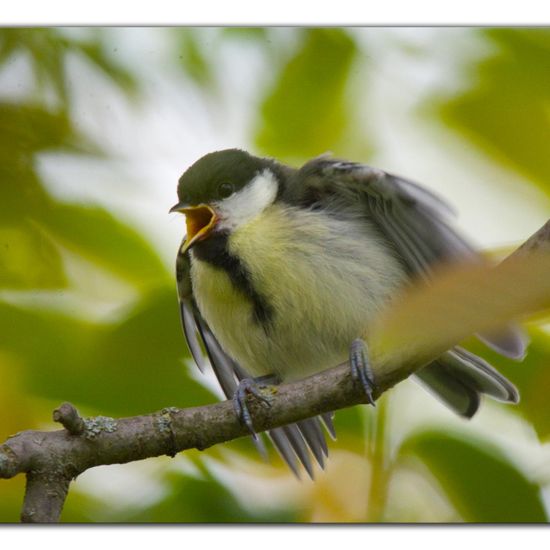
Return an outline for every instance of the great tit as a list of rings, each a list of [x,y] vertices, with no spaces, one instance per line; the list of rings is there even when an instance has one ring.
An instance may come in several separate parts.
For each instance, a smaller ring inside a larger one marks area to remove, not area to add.
[[[363,164],[333,159],[323,155],[295,169],[268,158],[259,158],[237,148],[209,153],[189,167],[178,181],[178,203],[170,210],[185,213],[187,232],[177,254],[176,274],[183,330],[195,362],[204,369],[201,341],[225,396],[234,399],[241,418],[253,429],[243,395],[249,391],[261,398],[250,378],[271,376],[273,380],[292,381],[337,365],[349,358],[353,374],[362,382],[368,397],[375,383],[368,362],[368,332],[373,318],[414,278],[429,280],[436,264],[481,260],[474,250],[448,223],[453,212],[440,198],[415,183]],[[457,345],[414,376],[455,412],[470,419],[479,407],[481,393],[512,404],[519,400],[516,388],[484,360]],[[298,472],[297,457],[312,477],[312,467],[308,447],[322,467],[328,452],[321,424],[334,436],[331,414],[269,431],[269,436],[293,471]],[[525,354],[525,343],[520,332],[512,327],[497,335],[478,335],[487,345],[504,355],[518,359]]]

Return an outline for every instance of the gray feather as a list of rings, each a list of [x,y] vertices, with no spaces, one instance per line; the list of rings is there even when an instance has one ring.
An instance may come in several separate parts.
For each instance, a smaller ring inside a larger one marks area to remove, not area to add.
[[[478,409],[480,402],[480,397],[478,391],[461,382],[460,378],[444,362],[439,360],[433,362],[422,369],[413,376],[422,384],[437,398],[444,404],[457,414],[470,419]]]
[[[268,435],[271,440],[283,459],[297,478],[300,479],[300,473],[295,453],[293,452],[291,444],[289,441],[287,436],[284,432],[283,428],[277,428],[268,432]]]
[[[520,361],[525,357],[528,340],[527,336],[515,326],[511,326],[503,328],[497,333],[478,333],[477,337],[492,349],[503,355],[512,359]]]
[[[325,441],[319,426],[319,422],[316,418],[311,420],[306,420],[296,423],[301,433],[321,468],[324,468],[324,460],[325,456],[328,456],[328,448]]]
[[[216,377],[226,397],[231,398],[234,394],[238,385],[234,371],[233,371],[231,362],[228,357],[223,351],[212,333],[200,316],[201,315],[197,315],[197,321],[200,333],[203,339],[206,350]]]
[[[188,301],[180,301],[180,313],[181,323],[186,341],[192,356],[200,371],[204,373],[205,366],[203,353],[198,339],[197,328],[192,310],[192,304]]]
[[[520,400],[517,389],[503,376],[484,360],[460,347],[456,346],[444,354],[436,361],[425,367],[415,374],[416,378],[425,385],[443,402],[458,414],[470,418],[478,410],[480,399],[480,394],[485,394],[504,402],[516,403]]]
[[[292,447],[311,479],[314,479],[314,473],[309,453],[305,442],[296,424],[292,424],[287,426],[282,427],[283,432],[286,436]]]
[[[453,372],[462,381],[478,391],[501,401],[515,403],[519,402],[519,395],[517,390],[514,385],[483,359],[460,347],[456,346],[451,350],[445,353],[442,358],[448,365],[452,366]]]

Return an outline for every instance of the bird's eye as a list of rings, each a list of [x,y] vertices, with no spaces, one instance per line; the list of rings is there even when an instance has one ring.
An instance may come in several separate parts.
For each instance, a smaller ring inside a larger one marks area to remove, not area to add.
[[[227,198],[233,194],[234,192],[234,186],[232,183],[226,182],[222,182],[218,187],[218,194],[221,199]]]

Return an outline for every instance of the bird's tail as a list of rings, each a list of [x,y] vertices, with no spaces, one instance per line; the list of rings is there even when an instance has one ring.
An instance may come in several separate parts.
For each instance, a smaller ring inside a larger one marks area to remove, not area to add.
[[[485,394],[500,401],[515,403],[519,402],[519,395],[514,385],[484,360],[460,347],[456,346],[416,373],[416,378],[457,414],[471,419],[480,405],[480,395]]]

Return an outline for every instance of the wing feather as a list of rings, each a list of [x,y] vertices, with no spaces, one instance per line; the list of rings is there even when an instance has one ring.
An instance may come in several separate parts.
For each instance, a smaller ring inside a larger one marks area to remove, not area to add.
[[[190,301],[180,301],[180,314],[181,322],[185,338],[188,344],[189,349],[194,360],[200,371],[204,373],[205,366],[204,361],[204,356],[198,339],[197,326],[192,309],[192,305]]]
[[[292,199],[305,206],[310,199],[312,206],[330,207],[336,197],[343,195],[345,204],[361,203],[368,218],[389,242],[411,276],[427,280],[432,276],[433,268],[439,263],[449,263],[461,261],[479,262],[484,260],[451,226],[449,219],[455,212],[438,196],[414,183],[362,164],[332,160],[323,157],[306,164],[300,171],[297,177],[306,182],[305,191],[297,185],[289,191]],[[517,401],[517,393],[513,385],[483,360],[461,348],[455,347],[419,373],[418,377],[455,411],[464,416],[472,416],[479,406],[479,393],[485,393],[497,399],[513,402]],[[508,327],[498,334],[483,334],[477,335],[482,341],[503,355],[517,359],[524,356],[526,341],[516,327]]]

